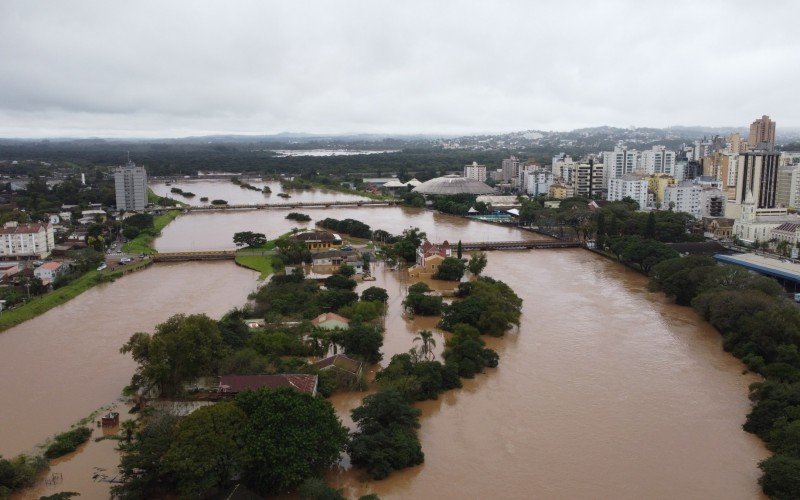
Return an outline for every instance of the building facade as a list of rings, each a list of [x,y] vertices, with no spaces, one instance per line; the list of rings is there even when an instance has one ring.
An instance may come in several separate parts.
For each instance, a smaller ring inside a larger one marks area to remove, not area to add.
[[[735,187],[735,195],[733,200],[740,204],[744,202],[748,192],[752,192],[756,208],[772,208],[776,207],[778,168],[780,154],[761,151],[743,153],[739,155],[737,165],[737,179]]]
[[[667,149],[665,146],[653,146],[651,150],[642,151],[640,159],[640,168],[649,175],[662,173],[660,174],[674,175],[676,156],[675,152]]]
[[[464,177],[482,182],[485,182],[487,179],[487,170],[485,165],[480,165],[476,162],[473,162],[472,164],[464,166]]]
[[[750,126],[748,141],[748,147],[751,149],[764,149],[768,151],[773,151],[775,144],[775,137],[776,123],[770,119],[768,115],[763,115],[762,118],[755,120]]]
[[[4,227],[0,228],[0,257],[7,260],[17,258],[33,258],[44,259],[51,253],[55,245],[53,227],[48,224],[39,223],[27,224],[21,224],[12,221],[5,223]]]
[[[640,210],[646,209],[648,205],[648,193],[649,187],[647,179],[637,175],[629,174],[622,177],[609,180],[608,201],[620,201],[628,197],[636,201],[639,205]]]
[[[776,190],[776,202],[777,206],[787,208],[797,208],[800,200],[800,164],[786,167],[780,167],[778,171],[778,176]]]
[[[575,178],[573,183],[575,190],[575,196],[591,199],[600,199],[604,198],[604,182],[603,178],[604,168],[604,164],[600,163],[595,163],[590,158],[589,163],[582,163],[578,165],[575,171]]]
[[[626,174],[632,173],[637,168],[638,162],[638,154],[636,150],[629,150],[624,147],[617,147],[612,151],[603,153],[603,162],[611,167],[610,170],[612,177],[617,178],[621,177]]]
[[[116,196],[116,205],[118,210],[129,211],[139,211],[144,210],[147,204],[147,175],[146,170],[142,167],[136,166],[134,162],[129,161],[126,165],[117,168],[114,175]]]

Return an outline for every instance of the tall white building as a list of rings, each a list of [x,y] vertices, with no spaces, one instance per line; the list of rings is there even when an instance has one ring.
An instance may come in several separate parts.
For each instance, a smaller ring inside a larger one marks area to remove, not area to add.
[[[129,160],[125,166],[118,167],[115,172],[115,177],[116,205],[118,210],[131,211],[139,211],[144,210],[147,203],[147,175],[146,171],[143,167],[139,167]]]
[[[648,205],[648,180],[638,175],[627,174],[621,177],[610,178],[607,199],[610,201],[620,201],[626,197],[630,197],[638,203],[641,210],[646,209]]]
[[[52,225],[43,223],[21,224],[10,220],[0,230],[0,257],[9,258],[25,257],[42,259],[47,257],[51,252],[54,246],[54,234]]]
[[[780,207],[789,208],[797,208],[800,201],[800,164],[786,167],[780,167],[778,171],[778,176],[776,190],[776,205]]]
[[[638,154],[636,150],[629,150],[625,147],[618,146],[612,151],[603,153],[603,163],[610,166],[610,171],[613,177],[617,178],[633,172],[637,168],[638,160]]]
[[[676,155],[674,151],[669,150],[664,146],[653,146],[651,150],[642,151],[640,159],[640,168],[650,175],[660,173],[664,173],[670,175],[674,175],[675,167]]]
[[[668,207],[677,212],[683,212],[688,213],[696,217],[719,217],[724,216],[725,204],[727,200],[727,196],[719,189],[703,185],[690,181],[685,181],[675,186],[665,187],[663,207]]]
[[[470,165],[464,165],[464,177],[482,182],[485,182],[487,179],[487,170],[485,165],[480,165],[476,162],[474,162]]]
[[[570,156],[563,153],[552,158],[551,170],[555,178],[562,178],[568,182],[572,181],[571,177],[576,163]]]
[[[542,194],[548,194],[550,188],[554,182],[554,174],[550,171],[540,169],[538,170],[525,171],[523,174],[523,180],[522,187],[527,194],[531,196],[536,196]]]

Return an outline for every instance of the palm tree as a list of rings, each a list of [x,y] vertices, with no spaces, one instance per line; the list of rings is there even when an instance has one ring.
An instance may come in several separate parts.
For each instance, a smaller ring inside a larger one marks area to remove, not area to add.
[[[126,442],[130,442],[132,438],[134,431],[136,430],[137,424],[135,420],[126,420],[121,423],[121,429],[125,434],[124,438]]]
[[[420,347],[420,354],[422,358],[426,359],[431,358],[432,360],[435,356],[432,349],[436,346],[436,342],[431,331],[427,330],[420,331],[418,336],[414,338],[414,342],[421,341],[422,343]]]

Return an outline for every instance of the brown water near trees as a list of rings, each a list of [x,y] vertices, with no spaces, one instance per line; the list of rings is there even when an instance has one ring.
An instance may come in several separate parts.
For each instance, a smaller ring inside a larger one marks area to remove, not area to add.
[[[307,208],[296,210],[310,216],[312,221],[304,223],[284,219],[290,210],[254,210],[230,212],[192,213],[179,217],[162,231],[162,236],[156,240],[155,245],[158,250],[163,252],[203,250],[222,250],[235,248],[232,240],[234,233],[241,231],[252,231],[266,234],[268,238],[274,238],[294,228],[313,228],[315,223],[326,218],[343,219],[351,218],[362,221],[374,229],[381,229],[396,235],[411,227],[417,227],[426,232],[429,239],[435,242],[448,240],[452,243],[459,241],[505,241],[538,238],[537,234],[510,227],[484,223],[417,208],[374,206],[365,207]]]
[[[323,189],[291,190],[284,190],[279,182],[273,181],[265,182],[245,179],[246,182],[260,189],[268,185],[273,193],[265,194],[259,191],[243,188],[226,179],[213,179],[190,180],[180,179],[168,186],[164,183],[151,183],[150,187],[157,195],[170,197],[193,206],[208,205],[212,199],[224,199],[230,204],[276,204],[290,202],[350,201],[368,199],[362,196]],[[194,193],[196,197],[188,198],[171,192],[172,187]],[[291,195],[289,199],[278,196],[279,192]],[[208,197],[208,201],[204,202],[200,201],[200,197]]]
[[[500,366],[466,383],[463,389],[446,393],[437,400],[416,404],[423,412],[419,434],[426,457],[424,465],[393,473],[386,481],[364,481],[345,464],[327,478],[352,496],[374,492],[385,498],[760,498],[757,462],[769,455],[757,438],[740,430],[748,409],[747,385],[757,379],[741,374],[742,364],[721,350],[719,335],[690,309],[667,303],[660,294],[647,293],[645,277],[584,250],[538,250],[490,253],[486,274],[507,282],[524,300],[521,329],[486,342],[500,354]],[[384,365],[392,353],[408,351],[418,330],[432,326],[430,319],[408,321],[399,310],[396,295],[408,286],[396,271],[377,271],[378,283],[391,291]],[[353,426],[348,412],[360,403],[360,397],[348,393],[331,399],[347,425]],[[439,349],[444,339],[437,334]]]
[[[500,354],[500,366],[433,401],[417,404],[423,411],[420,436],[426,456],[425,465],[397,472],[384,481],[364,482],[345,462],[328,479],[352,496],[373,491],[387,498],[759,498],[757,463],[768,454],[758,439],[740,430],[749,406],[746,386],[756,378],[742,375],[742,364],[721,350],[719,335],[689,309],[667,303],[660,294],[647,293],[645,277],[584,250],[537,250],[490,253],[486,274],[507,282],[525,300],[521,328],[487,343]],[[148,331],[175,312],[206,312],[215,316],[244,303],[247,293],[255,287],[256,274],[227,263],[188,263],[156,266],[92,290],[38,318],[0,334],[0,452],[7,456],[27,449],[116,398],[134,370],[133,363],[117,351],[134,331]],[[523,239],[537,235],[424,211],[396,207],[307,211],[314,219],[351,217],[394,233],[416,225],[438,241]],[[192,214],[178,218],[157,242],[159,250],[230,248],[236,230],[255,230],[274,236],[294,226],[281,211],[250,211],[232,213]],[[409,283],[402,273],[379,264],[374,271],[378,281],[359,284],[360,291],[371,285],[385,287],[390,294],[383,361],[414,346],[413,338],[422,328],[435,329],[435,318],[406,318],[400,305]],[[70,465],[71,488],[86,492],[83,498],[102,498],[109,486],[92,483],[90,466],[114,467],[116,459],[103,441],[63,460]],[[360,403],[364,393],[337,395],[331,400],[345,423],[350,426],[349,411]],[[445,336],[436,332],[437,352],[441,352]]]
[[[255,286],[258,273],[225,262],[158,265],[126,276],[116,282],[95,287],[67,303],[0,334],[0,424],[0,455],[11,456],[31,448],[44,439],[67,428],[100,407],[114,402],[129,382],[135,366],[130,357],[119,353],[120,347],[137,331],[151,332],[155,325],[178,313],[206,313],[217,318],[233,307],[241,306]]]

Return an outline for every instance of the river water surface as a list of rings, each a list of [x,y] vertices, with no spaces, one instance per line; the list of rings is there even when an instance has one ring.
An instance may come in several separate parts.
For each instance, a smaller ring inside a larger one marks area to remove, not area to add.
[[[666,302],[660,294],[647,293],[645,277],[594,254],[576,249],[491,252],[485,274],[507,282],[524,300],[521,328],[487,343],[500,354],[500,366],[433,401],[417,404],[423,411],[420,436],[427,459],[423,465],[394,473],[386,481],[366,482],[345,462],[328,479],[352,496],[372,492],[388,498],[759,498],[757,462],[769,455],[758,439],[740,430],[748,409],[747,385],[756,379],[741,374],[742,364],[721,350],[719,335],[689,309]],[[176,312],[205,312],[215,317],[244,302],[256,283],[256,274],[226,262],[158,265],[93,289],[35,319],[0,334],[0,452],[7,456],[23,451],[115,399],[132,374],[133,362],[117,351],[134,331],[147,331]],[[185,215],[166,228],[157,243],[159,250],[232,248],[232,232],[251,229],[275,236],[297,224],[284,219],[285,212],[266,210]],[[395,234],[410,226],[419,226],[436,241],[522,239],[536,235],[421,210],[362,208],[305,211],[315,219],[354,217]],[[390,293],[383,361],[414,346],[413,338],[421,328],[435,329],[435,318],[406,318],[400,305],[409,284],[402,272],[377,264],[376,280],[358,286],[383,286]],[[112,467],[105,441],[94,443],[96,456],[86,452],[65,460],[78,480],[91,483],[88,463]],[[337,395],[331,400],[347,425],[352,425],[348,412],[360,403],[363,393]],[[108,489],[86,486],[84,498],[102,498]],[[437,349],[441,351],[445,336],[437,331]]]

